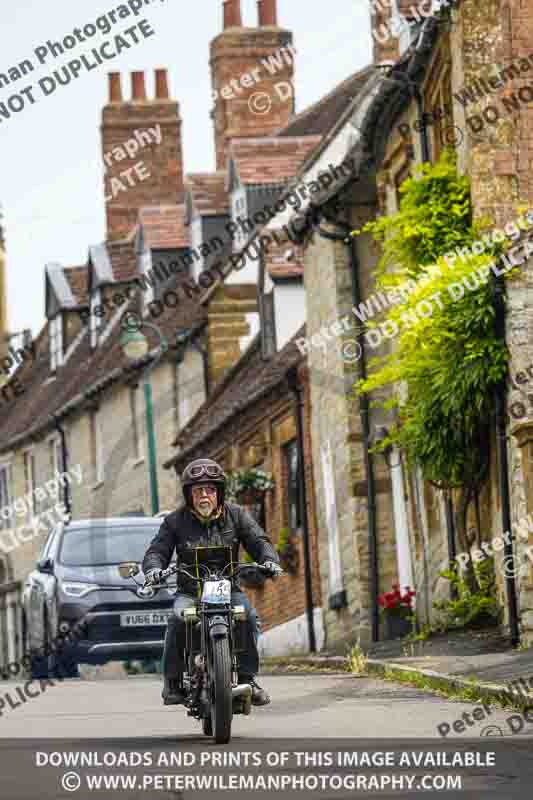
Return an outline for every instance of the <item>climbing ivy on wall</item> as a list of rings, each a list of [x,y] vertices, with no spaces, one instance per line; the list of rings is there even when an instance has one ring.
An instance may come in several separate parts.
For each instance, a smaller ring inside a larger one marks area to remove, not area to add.
[[[425,478],[441,489],[457,489],[456,526],[460,546],[467,551],[472,543],[467,539],[466,516],[469,504],[477,495],[489,472],[489,435],[495,386],[505,375],[507,360],[505,344],[495,336],[495,316],[490,265],[508,243],[491,244],[482,254],[447,260],[443,257],[459,247],[467,247],[479,238],[487,225],[487,220],[474,221],[468,178],[457,173],[454,154],[447,150],[435,165],[423,164],[415,176],[408,179],[400,186],[400,211],[370,222],[363,228],[382,244],[382,256],[377,268],[378,290],[396,291],[397,301],[381,321],[372,321],[369,326],[388,325],[384,329],[395,334],[390,354],[370,360],[370,377],[356,386],[357,393],[367,393],[388,387],[388,399],[380,404],[389,409],[397,409],[396,422],[381,447],[393,444],[402,448],[410,466],[419,465]],[[410,291],[397,292],[409,279]]]

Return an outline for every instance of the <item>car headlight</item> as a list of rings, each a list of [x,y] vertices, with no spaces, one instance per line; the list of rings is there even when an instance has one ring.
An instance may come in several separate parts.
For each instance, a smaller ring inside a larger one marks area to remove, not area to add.
[[[60,586],[63,592],[68,596],[80,598],[93,591],[99,590],[100,589],[99,585],[77,582],[61,582]]]

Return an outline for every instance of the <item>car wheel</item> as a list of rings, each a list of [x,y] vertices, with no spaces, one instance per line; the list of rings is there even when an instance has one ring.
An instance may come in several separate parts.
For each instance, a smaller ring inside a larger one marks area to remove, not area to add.
[[[49,672],[52,677],[61,679],[68,678],[80,678],[78,661],[75,656],[75,644],[68,643],[58,644],[58,648],[53,650],[55,651],[50,653],[48,661],[49,667]]]
[[[80,678],[79,664],[75,657],[71,654],[65,653],[60,656],[56,656],[56,668],[57,672],[56,677],[71,678]]]

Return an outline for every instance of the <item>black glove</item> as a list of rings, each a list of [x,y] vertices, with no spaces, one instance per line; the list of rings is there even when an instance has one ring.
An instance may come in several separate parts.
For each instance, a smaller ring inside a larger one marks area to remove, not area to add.
[[[275,578],[283,574],[284,574],[282,568],[275,562],[270,560],[265,562],[261,565],[270,573],[270,577]]]
[[[145,575],[145,583],[151,585],[160,583],[163,570],[160,568],[153,568],[148,571]]]

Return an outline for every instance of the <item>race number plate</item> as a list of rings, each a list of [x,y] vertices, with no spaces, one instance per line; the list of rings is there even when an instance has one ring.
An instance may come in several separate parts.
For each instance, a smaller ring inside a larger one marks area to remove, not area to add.
[[[207,581],[204,583],[202,597],[202,602],[215,604],[226,603],[230,603],[231,599],[231,582],[228,580],[221,580],[219,581]]]

